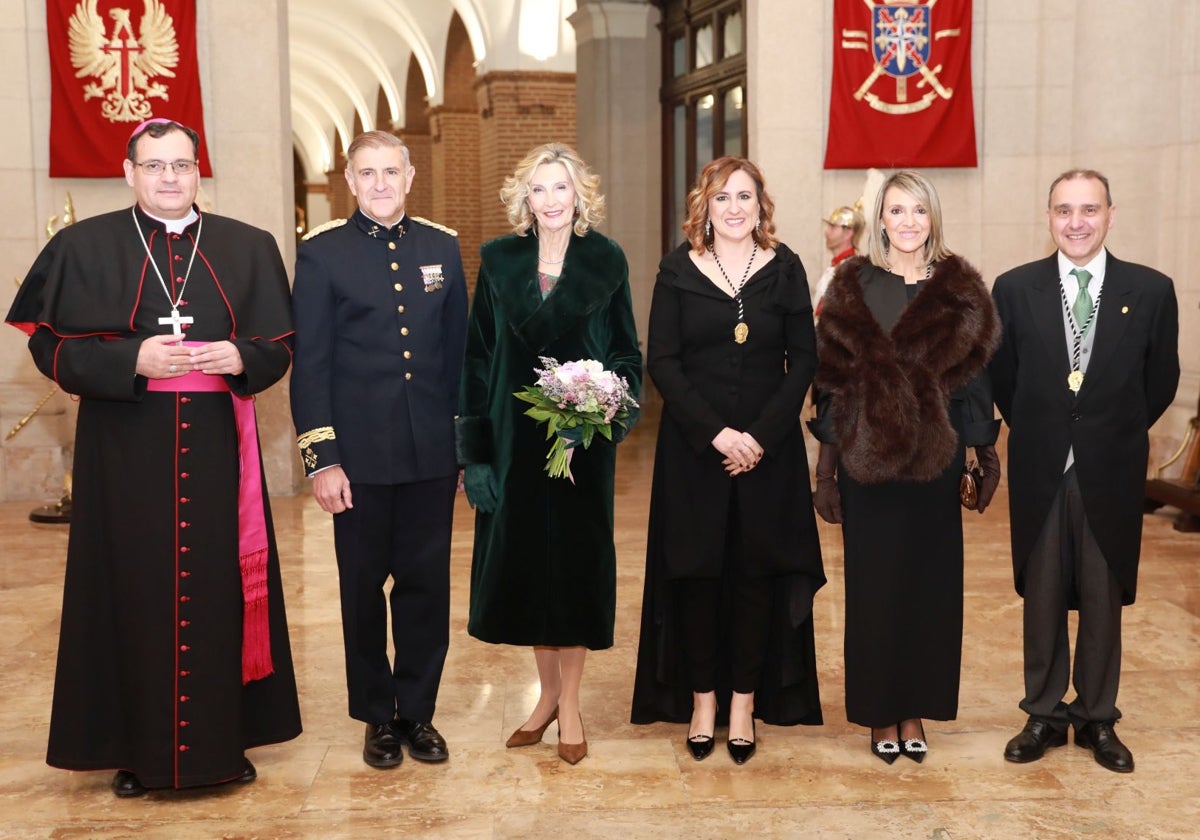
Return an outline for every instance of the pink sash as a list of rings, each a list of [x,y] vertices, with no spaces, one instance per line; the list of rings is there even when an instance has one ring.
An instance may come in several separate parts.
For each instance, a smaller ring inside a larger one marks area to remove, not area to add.
[[[244,603],[242,657],[243,685],[273,673],[269,631],[267,585],[268,540],[260,468],[260,455],[253,396],[241,397],[230,392],[239,441],[239,478],[238,503],[239,559]],[[229,386],[223,376],[192,371],[182,376],[168,379],[148,379],[147,390],[158,392],[229,392]],[[184,341],[185,346],[201,346],[203,342]]]

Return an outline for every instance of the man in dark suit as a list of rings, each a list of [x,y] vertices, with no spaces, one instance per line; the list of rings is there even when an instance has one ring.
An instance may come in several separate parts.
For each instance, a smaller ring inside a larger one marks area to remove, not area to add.
[[[1011,430],[1008,442],[1011,536],[1016,589],[1024,598],[1024,699],[1019,706],[1030,715],[1024,729],[1006,745],[1005,758],[1016,763],[1039,760],[1048,748],[1066,744],[1068,725],[1074,726],[1076,744],[1091,749],[1098,764],[1120,773],[1134,770],[1133,755],[1117,737],[1113,726],[1121,715],[1116,705],[1121,661],[1121,613],[1135,599],[1142,524],[1142,505],[1149,446],[1148,429],[1173,401],[1179,376],[1177,303],[1171,279],[1152,269],[1116,259],[1102,245],[1115,217],[1107,178],[1092,170],[1071,170],[1052,182],[1048,208],[1049,230],[1059,250],[1053,255],[998,276],[992,292],[1003,323],[1002,345],[990,365],[996,403]],[[1079,612],[1073,680],[1076,697],[1068,705],[1064,700],[1072,670],[1067,615],[1072,608]]]
[[[448,758],[447,744],[431,723],[449,636],[449,560],[452,514],[457,478],[453,425],[465,343],[467,296],[459,247],[453,231],[405,213],[405,201],[415,173],[402,140],[388,133],[375,130],[358,136],[348,148],[346,178],[359,207],[349,220],[335,220],[312,231],[298,249],[293,299],[296,329],[291,401],[299,448],[319,506],[334,516],[350,716],[367,723],[363,759],[373,767],[397,766],[405,743],[412,758],[435,762]],[[389,575],[394,662],[388,662],[385,584]]]

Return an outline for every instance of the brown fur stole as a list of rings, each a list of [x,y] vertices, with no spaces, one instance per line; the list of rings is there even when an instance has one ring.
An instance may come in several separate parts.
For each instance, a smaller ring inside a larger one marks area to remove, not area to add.
[[[957,435],[948,418],[949,394],[981,371],[999,344],[1000,324],[996,309],[979,273],[963,259],[952,256],[936,264],[931,278],[902,312],[891,332],[886,334],[866,304],[859,273],[874,270],[863,256],[842,262],[825,295],[817,331],[819,364],[816,376],[817,387],[830,395],[833,427],[841,450],[841,463],[851,477],[864,484],[898,480],[928,481],[943,473],[957,450]]]

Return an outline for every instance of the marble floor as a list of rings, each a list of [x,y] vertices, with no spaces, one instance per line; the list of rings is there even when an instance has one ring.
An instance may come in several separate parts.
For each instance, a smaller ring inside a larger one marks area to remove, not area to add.
[[[1139,838],[1200,837],[1200,535],[1175,532],[1168,512],[1146,518],[1139,602],[1126,610],[1121,736],[1137,756],[1137,772],[1123,776],[1101,769],[1086,751],[1070,744],[1027,766],[1002,760],[1003,744],[1021,727],[1020,603],[1011,587],[1005,488],[986,516],[966,516],[966,620],[959,720],[927,725],[932,753],[922,766],[902,759],[890,767],[870,756],[865,732],[846,723],[842,697],[842,569],[839,531],[821,524],[829,584],[816,598],[816,626],[825,726],[759,729],[759,752],[746,766],[736,767],[721,750],[701,764],[686,754],[680,725],[631,726],[628,713],[638,626],[654,428],[647,421],[621,446],[617,485],[618,610],[615,648],[588,656],[583,702],[590,754],[574,768],[556,758],[553,726],[542,746],[506,751],[503,739],[527,717],[537,691],[533,658],[527,650],[484,645],[465,634],[473,514],[459,496],[453,551],[452,642],[435,721],[450,743],[453,758],[439,767],[408,760],[392,771],[372,770],[360,760],[362,726],[346,717],[336,577],[330,521],[307,496],[273,498],[305,729],[298,740],[250,752],[260,776],[252,785],[116,800],[108,790],[111,773],[70,773],[44,765],[67,528],[27,522],[28,503],[0,505],[0,836],[7,838],[357,838],[361,837],[496,838],[717,838],[741,835],[778,838]]]

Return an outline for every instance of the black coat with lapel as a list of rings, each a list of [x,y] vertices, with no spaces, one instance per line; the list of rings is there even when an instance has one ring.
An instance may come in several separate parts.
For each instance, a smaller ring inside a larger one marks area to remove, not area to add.
[[[1056,255],[1013,269],[997,278],[992,292],[1003,323],[1002,343],[990,366],[997,406],[1009,426],[1008,465],[1014,572],[1017,591],[1024,595],[1023,570],[1060,484],[1069,449],[1074,448],[1075,467],[1089,524],[1128,604],[1135,600],[1142,521],[1142,506],[1149,448],[1148,429],[1173,401],[1179,376],[1177,303],[1171,279],[1153,269],[1119,260],[1109,253],[1096,322],[1093,348],[1084,383],[1077,395],[1066,386],[1072,363],[1066,342]]]

